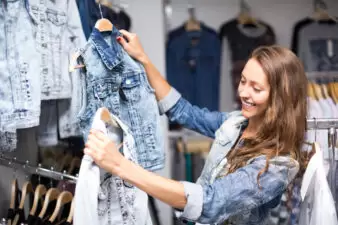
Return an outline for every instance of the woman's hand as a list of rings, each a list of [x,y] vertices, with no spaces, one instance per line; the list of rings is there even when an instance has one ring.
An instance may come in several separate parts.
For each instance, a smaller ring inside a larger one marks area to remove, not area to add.
[[[143,64],[147,63],[149,61],[147,56],[141,44],[137,35],[133,33],[131,33],[125,30],[121,30],[119,31],[123,34],[124,38],[120,37],[117,38],[117,40],[123,47],[128,54],[135,59]]]
[[[118,146],[114,143],[105,135],[102,132],[92,129],[89,134],[87,143],[85,145],[84,153],[92,157],[96,164],[107,171],[118,176],[121,174],[121,164],[126,160],[118,150],[122,144]]]

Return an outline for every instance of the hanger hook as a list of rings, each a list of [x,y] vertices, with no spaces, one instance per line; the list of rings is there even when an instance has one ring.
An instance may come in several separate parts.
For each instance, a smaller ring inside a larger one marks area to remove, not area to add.
[[[317,140],[317,133],[318,125],[316,117],[312,118],[314,119],[315,125],[315,143]]]
[[[103,15],[100,2],[99,3],[99,8],[101,16],[101,19],[103,19]]]

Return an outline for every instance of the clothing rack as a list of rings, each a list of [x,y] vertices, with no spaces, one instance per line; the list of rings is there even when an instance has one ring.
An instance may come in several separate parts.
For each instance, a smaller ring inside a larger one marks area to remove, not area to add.
[[[7,157],[2,154],[0,156],[0,165],[18,170],[24,171],[26,173],[31,174],[35,174],[44,177],[51,178],[57,180],[67,180],[73,183],[77,183],[77,177],[68,174],[67,175],[65,170],[63,173],[59,172],[53,170],[52,166],[50,170],[45,168],[42,168],[40,163],[37,168],[36,167],[29,164],[29,161],[24,162],[16,160],[16,157],[12,158]]]
[[[338,79],[338,71],[331,71],[323,72],[325,71],[322,71],[318,72],[308,72],[307,71],[306,76],[308,79],[309,80],[323,79],[330,80],[334,80]]]

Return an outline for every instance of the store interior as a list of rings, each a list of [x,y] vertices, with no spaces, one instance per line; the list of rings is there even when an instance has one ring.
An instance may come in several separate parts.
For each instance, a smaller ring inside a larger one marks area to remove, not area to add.
[[[72,29],[74,41],[72,46],[62,43],[62,50],[70,55],[86,44],[93,27],[84,25],[83,9],[79,6],[84,2],[93,2],[102,14],[102,7],[106,7],[115,13],[111,20],[114,26],[137,34],[147,54],[159,71],[192,104],[218,111],[232,111],[240,108],[236,94],[236,87],[238,83],[236,72],[242,69],[252,50],[261,45],[280,45],[291,49],[303,61],[308,78],[315,87],[323,85],[329,87],[337,85],[338,76],[338,0],[332,0],[283,0],[182,0],[108,0],[104,1],[84,0],[67,0],[67,11],[61,4],[51,0],[39,0],[50,6],[55,5],[55,10],[66,14],[65,18],[76,22]],[[24,128],[18,127],[14,130],[16,146],[9,149],[5,146],[0,146],[0,193],[0,218],[8,218],[8,209],[13,207],[13,187],[31,192],[36,191],[39,184],[44,184],[48,189],[55,188],[73,193],[64,200],[68,206],[63,209],[66,216],[70,215],[72,200],[83,154],[84,143],[82,133],[66,136],[61,127],[68,127],[71,122],[61,122],[62,101],[67,101],[64,110],[73,110],[71,104],[72,98],[81,98],[73,92],[66,97],[41,97],[39,123],[30,125],[24,124]],[[165,162],[162,169],[155,172],[162,176],[178,180],[196,181],[203,168],[204,163],[213,140],[169,122],[166,116],[161,116],[161,131],[163,135]],[[38,27],[28,18],[35,13],[23,15],[27,10],[34,12],[34,7],[40,1],[34,0],[17,0],[18,4],[5,0],[2,4],[0,14],[0,25],[7,29],[4,36],[0,35],[0,46],[4,46],[0,61],[0,71],[3,62],[9,61],[7,52],[13,51],[9,37],[13,15],[5,13],[20,7],[20,26]],[[317,121],[309,121],[312,125],[316,123],[315,131],[309,131],[310,138],[321,137],[320,146],[325,149],[332,147],[334,134],[329,132],[338,129],[338,106],[331,114],[316,118],[315,114],[308,119],[332,119],[317,133]],[[175,225],[184,224],[176,219],[172,208],[160,201],[149,197],[149,207],[154,225]],[[28,51],[31,56],[29,62],[33,64],[37,61],[43,61],[39,50],[34,53],[34,47],[30,46],[26,39],[16,37],[20,34],[15,30],[13,38],[20,42],[17,54],[29,55],[23,51]],[[315,52],[309,52],[303,45],[311,35],[318,36],[317,48],[321,48],[323,43],[329,59],[321,55],[320,49]],[[66,79],[72,83],[68,70],[69,64],[60,56],[46,67],[66,71]],[[287,224],[283,215],[276,215],[281,222],[274,223],[279,225],[290,224],[297,224],[297,213],[292,207],[286,210]],[[23,199],[20,205],[26,215],[30,215],[34,194],[29,198]],[[338,148],[333,147],[334,154],[328,150],[325,156],[331,166],[335,166],[338,159]],[[57,37],[63,24],[58,24],[61,18],[56,18],[49,31]],[[336,178],[331,174],[330,185],[334,198],[338,196]],[[338,105],[338,92],[331,91],[325,98],[331,98],[334,103]],[[183,66],[175,61],[179,57],[188,57],[185,62],[188,66]],[[319,27],[308,33],[301,31],[308,26]],[[313,58],[307,56],[312,54],[317,54],[319,62],[312,62]],[[40,43],[38,34],[28,41]],[[15,66],[8,69],[10,76],[14,77]],[[186,36],[193,41],[187,46],[185,42]],[[7,76],[0,73],[0,82]],[[322,95],[314,89],[313,95]],[[282,208],[275,208],[276,212],[282,212]],[[199,39],[202,34],[209,39]],[[61,66],[55,66],[58,61],[62,62]],[[10,92],[2,91],[0,96]],[[183,52],[182,48],[192,50]],[[1,38],[8,38],[3,43]],[[70,84],[75,89],[77,84]],[[330,25],[332,30],[325,29]],[[45,79],[53,82],[57,82],[52,79]],[[196,38],[198,45],[193,43]]]

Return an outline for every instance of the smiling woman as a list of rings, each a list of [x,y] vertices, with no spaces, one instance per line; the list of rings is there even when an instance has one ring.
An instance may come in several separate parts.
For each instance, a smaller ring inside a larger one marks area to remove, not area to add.
[[[215,139],[201,174],[197,183],[179,182],[158,176],[142,168],[123,157],[111,140],[100,132],[93,130],[89,136],[86,146],[85,153],[91,156],[99,166],[118,176],[142,190],[175,208],[177,216],[181,219],[205,224],[218,224],[225,221],[229,224],[252,225],[266,224],[267,216],[270,210],[278,204],[285,189],[299,171],[301,145],[303,140],[306,128],[306,94],[307,80],[302,65],[296,56],[289,50],[278,46],[262,47],[255,50],[244,68],[238,89],[238,93],[242,103],[242,110],[229,113],[213,112],[193,106],[168,84],[146,55],[136,35],[125,31],[121,31],[126,39],[118,38],[119,42],[128,53],[144,65],[150,85],[154,88],[161,114],[166,113],[170,120],[178,123],[188,128]]]

